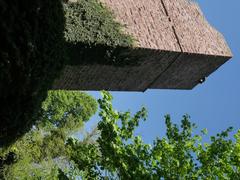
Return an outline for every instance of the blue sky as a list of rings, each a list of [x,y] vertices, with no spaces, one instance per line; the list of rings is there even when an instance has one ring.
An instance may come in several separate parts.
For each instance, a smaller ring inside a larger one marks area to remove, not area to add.
[[[192,90],[148,90],[144,93],[136,92],[112,92],[113,98],[114,96],[113,104],[116,109],[121,111],[128,110],[135,112],[144,106],[148,109],[148,121],[141,123],[141,124],[136,133],[142,136],[146,143],[151,143],[153,139],[158,136],[163,136],[165,131],[164,120],[164,114],[170,114],[174,123],[179,123],[183,115],[187,113],[191,116],[191,120],[198,125],[199,129],[207,128],[210,135],[214,135],[230,126],[234,126],[235,130],[240,129],[240,0],[198,0],[198,3],[209,22],[213,26],[224,35],[234,55],[232,59],[207,78],[207,80],[201,85],[199,85]],[[99,119],[96,114],[87,124],[87,129],[95,125]],[[98,92],[90,92],[94,97],[99,98],[101,94]]]

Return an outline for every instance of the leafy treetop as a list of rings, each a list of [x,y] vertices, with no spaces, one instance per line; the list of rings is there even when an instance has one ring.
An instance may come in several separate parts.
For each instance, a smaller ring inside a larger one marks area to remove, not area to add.
[[[140,136],[136,136],[134,132],[141,120],[146,120],[147,112],[145,107],[132,116],[130,112],[119,112],[112,107],[112,97],[108,92],[102,91],[103,98],[98,100],[100,110],[99,115],[101,119],[98,124],[97,128],[85,138],[81,140],[77,138],[71,137],[71,132],[75,131],[74,127],[68,125],[71,120],[74,124],[81,123],[81,120],[77,121],[78,117],[81,119],[80,114],[84,115],[90,110],[93,114],[96,109],[88,109],[95,104],[89,97],[83,94],[75,92],[70,93],[64,92],[50,92],[47,100],[43,103],[42,120],[38,126],[18,141],[6,151],[5,156],[0,155],[3,169],[3,175],[9,179],[75,179],[80,177],[84,179],[160,179],[239,179],[240,175],[240,130],[235,134],[233,140],[228,137],[233,128],[229,128],[215,136],[212,136],[209,143],[203,143],[202,138],[207,132],[204,128],[200,134],[193,133],[193,130],[197,128],[195,124],[191,123],[188,115],[183,116],[180,127],[172,123],[169,115],[165,115],[166,132],[166,136],[161,138],[157,138],[153,141],[152,145],[144,143]],[[80,111],[83,103],[79,103],[84,99],[86,104]],[[90,113],[85,117],[90,117]]]

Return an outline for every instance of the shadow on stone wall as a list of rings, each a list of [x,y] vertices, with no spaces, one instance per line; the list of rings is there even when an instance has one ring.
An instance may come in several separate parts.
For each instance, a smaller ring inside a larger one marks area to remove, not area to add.
[[[120,66],[138,66],[139,61],[139,57],[144,54],[141,49],[140,51],[137,49],[129,47],[117,46],[110,46],[105,44],[101,44],[87,43],[80,42],[76,43],[66,43],[66,47],[67,59],[65,65],[92,65],[99,64],[103,65]]]

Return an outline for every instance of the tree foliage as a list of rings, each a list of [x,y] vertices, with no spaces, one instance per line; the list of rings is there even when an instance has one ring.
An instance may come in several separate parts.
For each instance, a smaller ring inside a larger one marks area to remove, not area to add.
[[[37,123],[30,132],[29,132],[9,147],[3,148],[0,152],[0,165],[3,169],[2,176],[7,179],[56,179],[62,170],[67,169],[71,163],[68,158],[69,157],[70,147],[66,146],[66,141],[75,131],[80,129],[83,125],[83,122],[88,121],[91,116],[96,112],[97,104],[95,100],[90,96],[84,93],[75,91],[49,91],[48,96],[42,104],[42,108],[40,112],[40,117]]]
[[[90,95],[89,96],[84,93],[80,93],[76,91],[49,91],[46,99],[42,104],[42,108],[40,114],[40,118],[39,122],[41,122],[42,127],[46,128],[47,127],[51,129],[54,127],[57,129],[64,128],[65,130],[70,129],[68,130],[72,131],[75,129],[79,129],[79,125],[80,127],[84,121],[88,121],[92,114],[94,114],[96,110],[97,105]]]
[[[60,74],[65,65],[74,64],[93,64],[97,63],[110,64],[127,64],[129,60],[128,56],[119,58],[121,47],[131,47],[135,44],[133,38],[122,31],[123,26],[116,22],[113,15],[110,10],[97,0],[79,0],[75,3],[68,2],[68,0],[25,0],[21,2],[18,0],[0,0],[0,28],[1,32],[0,57],[0,102],[5,105],[0,109],[1,120],[0,121],[0,147],[4,145],[12,143],[16,139],[28,131],[34,123],[34,117],[38,111],[44,98],[45,98],[48,90],[51,89],[54,81]]]
[[[204,129],[200,135],[192,134],[197,125],[190,122],[190,117],[184,114],[180,127],[172,123],[169,115],[165,115],[165,122],[167,130],[165,137],[155,139],[152,145],[144,143],[140,136],[134,136],[134,130],[139,124],[140,120],[146,120],[146,110],[144,107],[133,116],[130,115],[130,112],[119,112],[113,109],[111,102],[113,98],[108,92],[103,92],[103,99],[98,100],[100,107],[100,114],[101,120],[98,125],[100,135],[97,140],[97,144],[82,145],[78,140],[70,144],[75,150],[70,158],[76,163],[78,168],[85,172],[87,178],[93,178],[102,179],[106,178],[105,173],[111,179],[176,179],[238,179],[240,175],[240,130],[235,136],[235,141],[228,138],[228,134],[233,128],[229,128],[211,139],[210,143],[202,143],[202,136],[207,132]]]
[[[46,93],[62,67],[65,60],[65,45],[64,34],[65,22],[63,6],[60,0],[34,0],[25,0],[21,2],[17,0],[0,0],[0,27],[1,31],[0,60],[0,103],[5,105],[0,108],[0,114],[1,118],[0,123],[0,147],[5,144],[13,142],[16,137],[19,137],[30,129],[33,124],[34,116],[39,109],[42,101],[46,96]]]
[[[70,112],[65,103],[75,108],[74,93],[66,95],[62,92],[53,93],[49,92],[49,97],[43,104],[42,118],[49,122],[44,123],[34,129],[15,144],[5,157],[5,161],[12,158],[12,162],[9,163],[5,162],[5,171],[10,179],[16,179],[16,177],[32,179],[42,178],[43,179],[75,179],[80,176],[83,179],[180,179],[239,179],[240,175],[240,130],[235,134],[233,138],[229,138],[229,133],[233,130],[231,128],[211,137],[208,143],[204,143],[202,139],[207,133],[206,129],[202,130],[200,134],[193,133],[196,128],[196,124],[190,122],[190,118],[187,114],[183,116],[180,126],[173,124],[169,115],[165,115],[166,132],[166,136],[156,138],[151,145],[144,143],[140,136],[135,136],[135,130],[141,122],[146,120],[147,116],[147,110],[143,108],[132,116],[130,112],[119,112],[112,107],[112,96],[106,91],[102,92],[103,98],[98,100],[100,109],[99,114],[100,120],[96,129],[82,140],[68,136],[71,131],[67,126],[58,125],[63,122],[70,121],[64,112]],[[88,107],[84,110],[88,111]]]

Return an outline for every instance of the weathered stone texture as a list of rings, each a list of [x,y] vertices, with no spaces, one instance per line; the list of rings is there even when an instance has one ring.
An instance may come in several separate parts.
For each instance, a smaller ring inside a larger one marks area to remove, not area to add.
[[[198,54],[190,54],[182,53],[177,59],[171,66],[170,68],[166,69],[156,81],[149,88],[154,89],[191,89],[201,82],[199,81],[203,78],[207,77],[221,65],[226,62],[226,57],[214,56]]]
[[[125,25],[124,31],[134,37],[137,41],[136,48],[132,49],[133,56],[137,56],[139,60],[139,64],[135,66],[128,66],[118,67],[106,65],[89,65],[67,66],[62,75],[54,84],[53,89],[68,89],[91,90],[100,90],[104,89],[109,90],[139,91],[143,91],[148,88],[157,89],[191,89],[198,84],[200,79],[208,76],[219,67],[231,58],[231,52],[222,35],[209,25],[205,19],[198,5],[188,0],[99,0],[113,12],[118,22]]]
[[[180,49],[174,34],[171,23],[169,23],[169,19],[165,12],[162,4],[160,0],[99,0],[102,2],[113,12],[116,17],[117,21],[126,26],[125,31],[134,37],[138,42],[137,46],[139,47],[146,48],[162,50],[180,51]]]
[[[167,12],[170,19],[173,24],[173,28],[176,34],[182,53],[176,60],[156,81],[150,88],[159,89],[163,88],[172,89],[191,89],[198,84],[200,79],[208,76],[228,60],[231,56],[231,52],[226,43],[222,35],[213,28],[209,24],[204,17],[198,5],[190,1],[184,0],[162,0]]]
[[[178,52],[160,51],[156,50],[144,49],[135,49],[133,53],[141,63],[138,65],[121,66],[101,65],[94,64],[90,65],[68,66],[64,69],[63,75],[64,79],[57,81],[55,85],[56,89],[70,89],[79,90],[77,89],[86,90],[99,90],[106,89],[104,90],[123,91],[145,91],[150,84],[155,81],[159,74],[165,70],[176,58],[179,54]]]
[[[227,56],[231,56],[231,52],[226,43],[223,36],[218,32],[211,26],[209,24],[202,13],[199,6],[195,3],[189,0],[162,0],[164,3],[169,16],[172,22],[178,39],[183,52],[202,54],[212,55]]]

